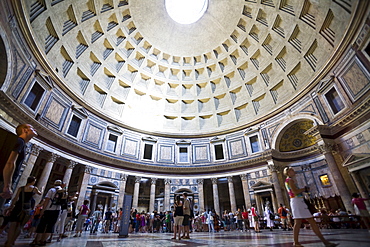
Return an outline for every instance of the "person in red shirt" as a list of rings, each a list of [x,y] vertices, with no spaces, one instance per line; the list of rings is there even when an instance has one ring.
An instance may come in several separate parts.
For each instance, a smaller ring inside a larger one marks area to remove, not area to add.
[[[365,204],[364,201],[369,200],[370,200],[370,199],[361,198],[358,193],[353,193],[352,196],[352,200],[351,202],[353,206],[354,204],[355,209],[355,213],[361,217],[361,221],[362,220],[369,231],[370,233],[370,216]],[[357,210],[356,208],[357,206]]]
[[[282,204],[280,204],[280,206],[278,210],[278,213],[280,217],[282,226],[283,226],[283,231],[286,231],[287,229],[288,222],[287,221],[287,212]]]
[[[250,231],[250,225],[248,216],[248,212],[244,207],[244,211],[242,213],[242,217],[245,229],[245,231]]]
[[[254,228],[256,233],[259,233],[260,232],[259,225],[259,219],[256,208],[256,204],[254,203],[250,209],[252,216],[252,222],[254,222]]]

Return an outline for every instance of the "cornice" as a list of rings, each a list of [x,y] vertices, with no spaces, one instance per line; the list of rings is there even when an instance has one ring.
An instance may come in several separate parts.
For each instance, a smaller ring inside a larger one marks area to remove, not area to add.
[[[370,97],[365,100],[364,102],[354,109],[349,113],[344,116],[335,123],[334,126],[338,126],[342,127],[347,126],[354,122],[370,111]]]

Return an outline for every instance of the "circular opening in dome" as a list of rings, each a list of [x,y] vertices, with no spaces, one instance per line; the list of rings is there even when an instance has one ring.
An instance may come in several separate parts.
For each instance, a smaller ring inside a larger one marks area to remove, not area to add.
[[[208,0],[165,0],[165,5],[167,12],[172,19],[178,23],[183,24],[190,24],[195,22],[199,20],[204,14],[208,6]]]

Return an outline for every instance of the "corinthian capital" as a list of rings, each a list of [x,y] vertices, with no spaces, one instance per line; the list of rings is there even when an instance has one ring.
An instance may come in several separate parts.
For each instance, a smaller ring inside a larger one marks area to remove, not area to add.
[[[68,169],[74,169],[74,167],[79,163],[73,160],[70,160],[70,163],[68,165]]]
[[[229,176],[227,177],[228,183],[233,183],[233,179],[232,176]]]
[[[152,185],[156,185],[157,178],[151,178],[151,183]]]
[[[143,177],[140,176],[135,176],[135,183],[140,183],[141,182],[141,178]]]
[[[271,173],[272,172],[278,172],[279,170],[279,166],[275,164],[270,164],[267,166]]]
[[[54,153],[50,153],[48,158],[48,162],[54,163],[60,156],[58,154]]]
[[[44,149],[43,148],[34,144],[31,149],[30,154],[35,156],[39,156],[40,152]]]
[[[217,184],[218,180],[217,178],[211,178],[212,184]]]
[[[324,143],[325,144],[318,145],[319,151],[323,154],[329,153],[333,153],[337,152],[337,148],[336,144]]]
[[[199,185],[203,185],[204,181],[204,179],[197,179],[197,184]]]
[[[89,166],[85,166],[85,168],[84,172],[88,174],[92,174],[91,173],[93,169],[93,167]]]
[[[127,181],[127,179],[128,175],[126,174],[120,174],[120,180],[123,181]]]
[[[165,186],[166,185],[170,185],[171,183],[171,179],[168,178],[164,179]]]
[[[243,181],[247,181],[248,177],[247,178],[247,174],[240,174],[241,180]]]

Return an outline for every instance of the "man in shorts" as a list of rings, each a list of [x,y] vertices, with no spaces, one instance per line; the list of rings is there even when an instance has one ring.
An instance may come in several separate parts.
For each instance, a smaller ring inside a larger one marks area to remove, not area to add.
[[[190,226],[189,228],[190,223],[189,219],[190,219],[191,210],[190,201],[188,198],[188,195],[185,191],[183,194],[184,201],[183,208],[184,220],[183,218],[184,234],[182,237],[184,239],[190,239],[189,232],[190,234]]]

